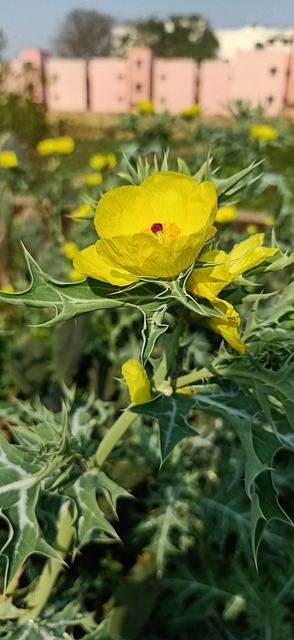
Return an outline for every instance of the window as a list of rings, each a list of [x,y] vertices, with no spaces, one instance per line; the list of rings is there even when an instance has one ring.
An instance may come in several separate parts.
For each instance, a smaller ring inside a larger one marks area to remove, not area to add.
[[[273,77],[277,72],[278,71],[276,67],[272,67],[269,69],[269,72]]]
[[[257,42],[255,45],[255,49],[263,49],[264,47],[265,46],[261,43]]]
[[[141,60],[137,60],[135,64],[136,64],[137,69],[140,69],[142,66],[143,62]]]
[[[135,90],[137,93],[141,92],[142,88],[142,85],[139,83],[135,85]]]
[[[166,99],[164,98],[160,98],[160,102],[161,104],[165,104],[166,103]]]
[[[121,74],[118,74],[117,77],[118,80],[123,80],[124,78],[125,77]]]
[[[274,99],[274,97],[272,96],[268,96],[267,99],[266,98],[268,104],[271,105],[273,103]]]
[[[167,75],[163,74],[160,76],[160,80],[165,81],[166,80],[166,76]]]

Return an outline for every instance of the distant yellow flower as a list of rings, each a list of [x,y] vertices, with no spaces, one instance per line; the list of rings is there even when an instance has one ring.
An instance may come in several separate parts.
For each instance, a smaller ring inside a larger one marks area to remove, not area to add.
[[[99,153],[92,156],[91,157],[89,163],[90,167],[96,170],[100,170],[106,167],[108,163],[107,156],[108,155]]]
[[[110,168],[114,168],[117,164],[117,158],[115,154],[111,152],[107,154],[106,153],[108,167]]]
[[[9,293],[11,294],[15,292],[15,290],[13,286],[14,285],[8,284],[7,285],[3,285],[1,289],[1,291],[5,293]]]
[[[246,229],[247,233],[251,235],[256,234],[256,233],[258,229],[257,225],[252,223],[252,224],[247,225]]]
[[[142,114],[153,114],[154,112],[154,104],[152,100],[145,100],[143,101],[139,101],[137,104],[137,110]]]
[[[271,215],[265,217],[265,225],[269,226],[273,226],[275,223],[275,217]]]
[[[84,280],[84,276],[83,276],[74,269],[73,269],[69,271],[68,275],[70,280],[74,282],[79,282],[83,280]]]
[[[265,124],[260,124],[262,125],[255,125],[251,126],[250,131],[250,137],[254,140],[258,140],[262,142],[272,140],[277,138],[279,134],[277,130],[273,127],[269,125]]]
[[[181,115],[185,117],[190,118],[194,117],[200,114],[200,107],[199,103],[194,103],[193,105],[181,111]]]
[[[99,170],[99,171],[104,169],[105,168],[113,168],[115,167],[117,163],[117,159],[115,154],[111,152],[110,153],[102,154],[96,154],[92,156],[91,157],[89,163],[92,169]]]
[[[0,166],[4,168],[12,168],[17,166],[18,164],[18,160],[16,155],[15,152],[11,151],[3,151],[1,152],[0,153]]]
[[[216,215],[215,222],[220,223],[220,224],[232,222],[236,217],[237,213],[236,207],[234,206],[225,206],[220,208],[219,208]]]
[[[72,260],[73,258],[78,252],[79,251],[77,246],[76,245],[73,241],[65,241],[63,245],[63,252],[67,259]]]
[[[240,323],[239,315],[229,303],[217,297],[221,290],[240,275],[264,262],[267,258],[272,256],[279,250],[276,248],[267,248],[262,246],[264,238],[264,234],[260,233],[252,236],[234,246],[229,254],[219,250],[212,250],[201,255],[200,260],[203,266],[194,269],[188,283],[188,290],[196,297],[203,297],[210,301],[213,306],[220,311],[225,314],[225,318],[213,317],[209,318],[208,323],[213,330],[220,334],[235,348],[242,353],[241,341],[238,336],[238,327]],[[204,266],[206,262],[210,266]]]
[[[87,204],[84,204],[79,207],[71,212],[68,216],[74,220],[78,221],[83,218],[89,216],[93,213],[93,210],[91,206]]]
[[[141,363],[137,360],[133,359],[129,359],[122,367],[122,374],[128,387],[131,400],[133,402],[136,404],[140,404],[145,403],[151,400],[150,383],[147,375]]]
[[[102,175],[100,172],[96,172],[94,173],[86,174],[84,180],[86,185],[90,187],[100,185],[102,182]]]
[[[95,226],[100,239],[93,245],[85,249],[74,257],[74,267],[83,274],[115,285],[126,286],[137,281],[142,277],[173,279],[192,264],[207,240],[213,236],[216,230],[212,225],[216,214],[217,206],[217,198],[215,186],[208,181],[198,185],[192,177],[174,172],[164,172],[151,175],[139,186],[125,186],[112,189],[101,198],[96,209]]]
[[[40,141],[37,145],[37,149],[38,153],[45,156],[55,154],[53,153],[68,155],[72,153],[74,149],[75,145],[74,140],[70,137],[61,137],[59,138],[50,138]]]

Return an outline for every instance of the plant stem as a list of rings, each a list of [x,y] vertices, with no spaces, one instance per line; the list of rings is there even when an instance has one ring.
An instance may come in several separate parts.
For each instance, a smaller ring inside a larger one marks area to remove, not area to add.
[[[188,385],[192,384],[200,380],[204,380],[204,379],[213,377],[215,374],[205,367],[197,371],[196,369],[190,372],[190,373],[177,378],[175,382],[175,387],[178,388]]]
[[[59,574],[64,565],[63,561],[58,559],[48,558],[32,592],[27,596],[26,601],[27,607],[19,618],[19,623],[22,624],[30,620],[34,620],[39,614],[50,596],[52,589]],[[63,504],[59,512],[58,529],[56,541],[56,550],[63,560],[65,558],[69,549],[74,533],[73,518],[69,508],[69,502]]]
[[[107,432],[102,440],[99,445],[93,459],[95,466],[102,467],[111,451],[137,417],[137,414],[125,410]]]

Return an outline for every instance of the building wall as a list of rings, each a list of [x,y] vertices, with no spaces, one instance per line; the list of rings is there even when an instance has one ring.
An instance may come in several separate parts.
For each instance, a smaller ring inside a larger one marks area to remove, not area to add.
[[[130,105],[134,106],[141,101],[150,100],[151,94],[152,72],[153,55],[151,49],[140,47],[135,47],[130,50],[128,59],[129,67],[130,98]]]
[[[166,59],[160,58],[154,60],[153,69],[153,87],[152,91],[155,109],[156,112],[162,112],[167,111],[172,114],[177,114],[185,109],[190,107],[195,103],[196,95],[197,69],[197,65],[193,60],[181,58],[175,59]]]
[[[47,61],[45,71],[45,80],[46,102],[48,109],[60,111],[69,111],[82,112],[87,110],[87,84],[86,61],[79,59],[54,59],[52,58]]]
[[[289,55],[283,52],[265,51],[260,50],[251,52],[241,52],[236,55],[232,65],[231,100],[247,100],[254,106],[261,104],[266,110],[267,115],[272,116],[278,115],[284,107],[285,102],[287,79],[287,75],[289,63]]]
[[[294,46],[293,46],[290,57],[289,58],[289,62],[288,73],[286,91],[286,105],[292,107],[294,107]]]
[[[129,111],[130,96],[129,75],[129,66],[126,60],[111,58],[99,58],[90,60],[88,69],[89,89],[89,107],[91,111],[105,113],[119,113]]]
[[[54,59],[35,49],[21,51],[19,60],[10,63],[11,73],[6,80],[6,91],[24,91],[25,86],[33,85],[35,101],[44,101],[49,110],[85,112],[88,108],[95,112],[114,113],[127,112],[135,108],[139,101],[153,99],[156,112],[168,111],[172,114],[177,114],[189,107],[198,99],[203,113],[209,115],[226,113],[226,106],[229,101],[246,100],[254,106],[261,104],[269,117],[280,113],[285,105],[294,106],[294,46],[290,53],[271,49],[237,52],[232,62],[213,60],[203,62],[199,69],[194,60],[182,58],[167,59],[159,58],[154,60],[151,50],[146,48],[135,48],[130,51],[128,59],[110,58],[93,59],[88,64],[80,59]]]
[[[231,97],[231,92],[232,72],[230,63],[217,60],[207,60],[202,63],[200,69],[199,88],[199,101],[201,105],[201,110],[204,115],[227,115],[228,113],[226,106]]]

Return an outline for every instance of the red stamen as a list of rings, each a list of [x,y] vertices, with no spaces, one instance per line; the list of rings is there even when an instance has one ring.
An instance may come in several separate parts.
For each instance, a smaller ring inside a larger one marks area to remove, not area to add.
[[[163,225],[160,223],[154,223],[151,227],[151,231],[155,234],[156,234],[163,231]]]

